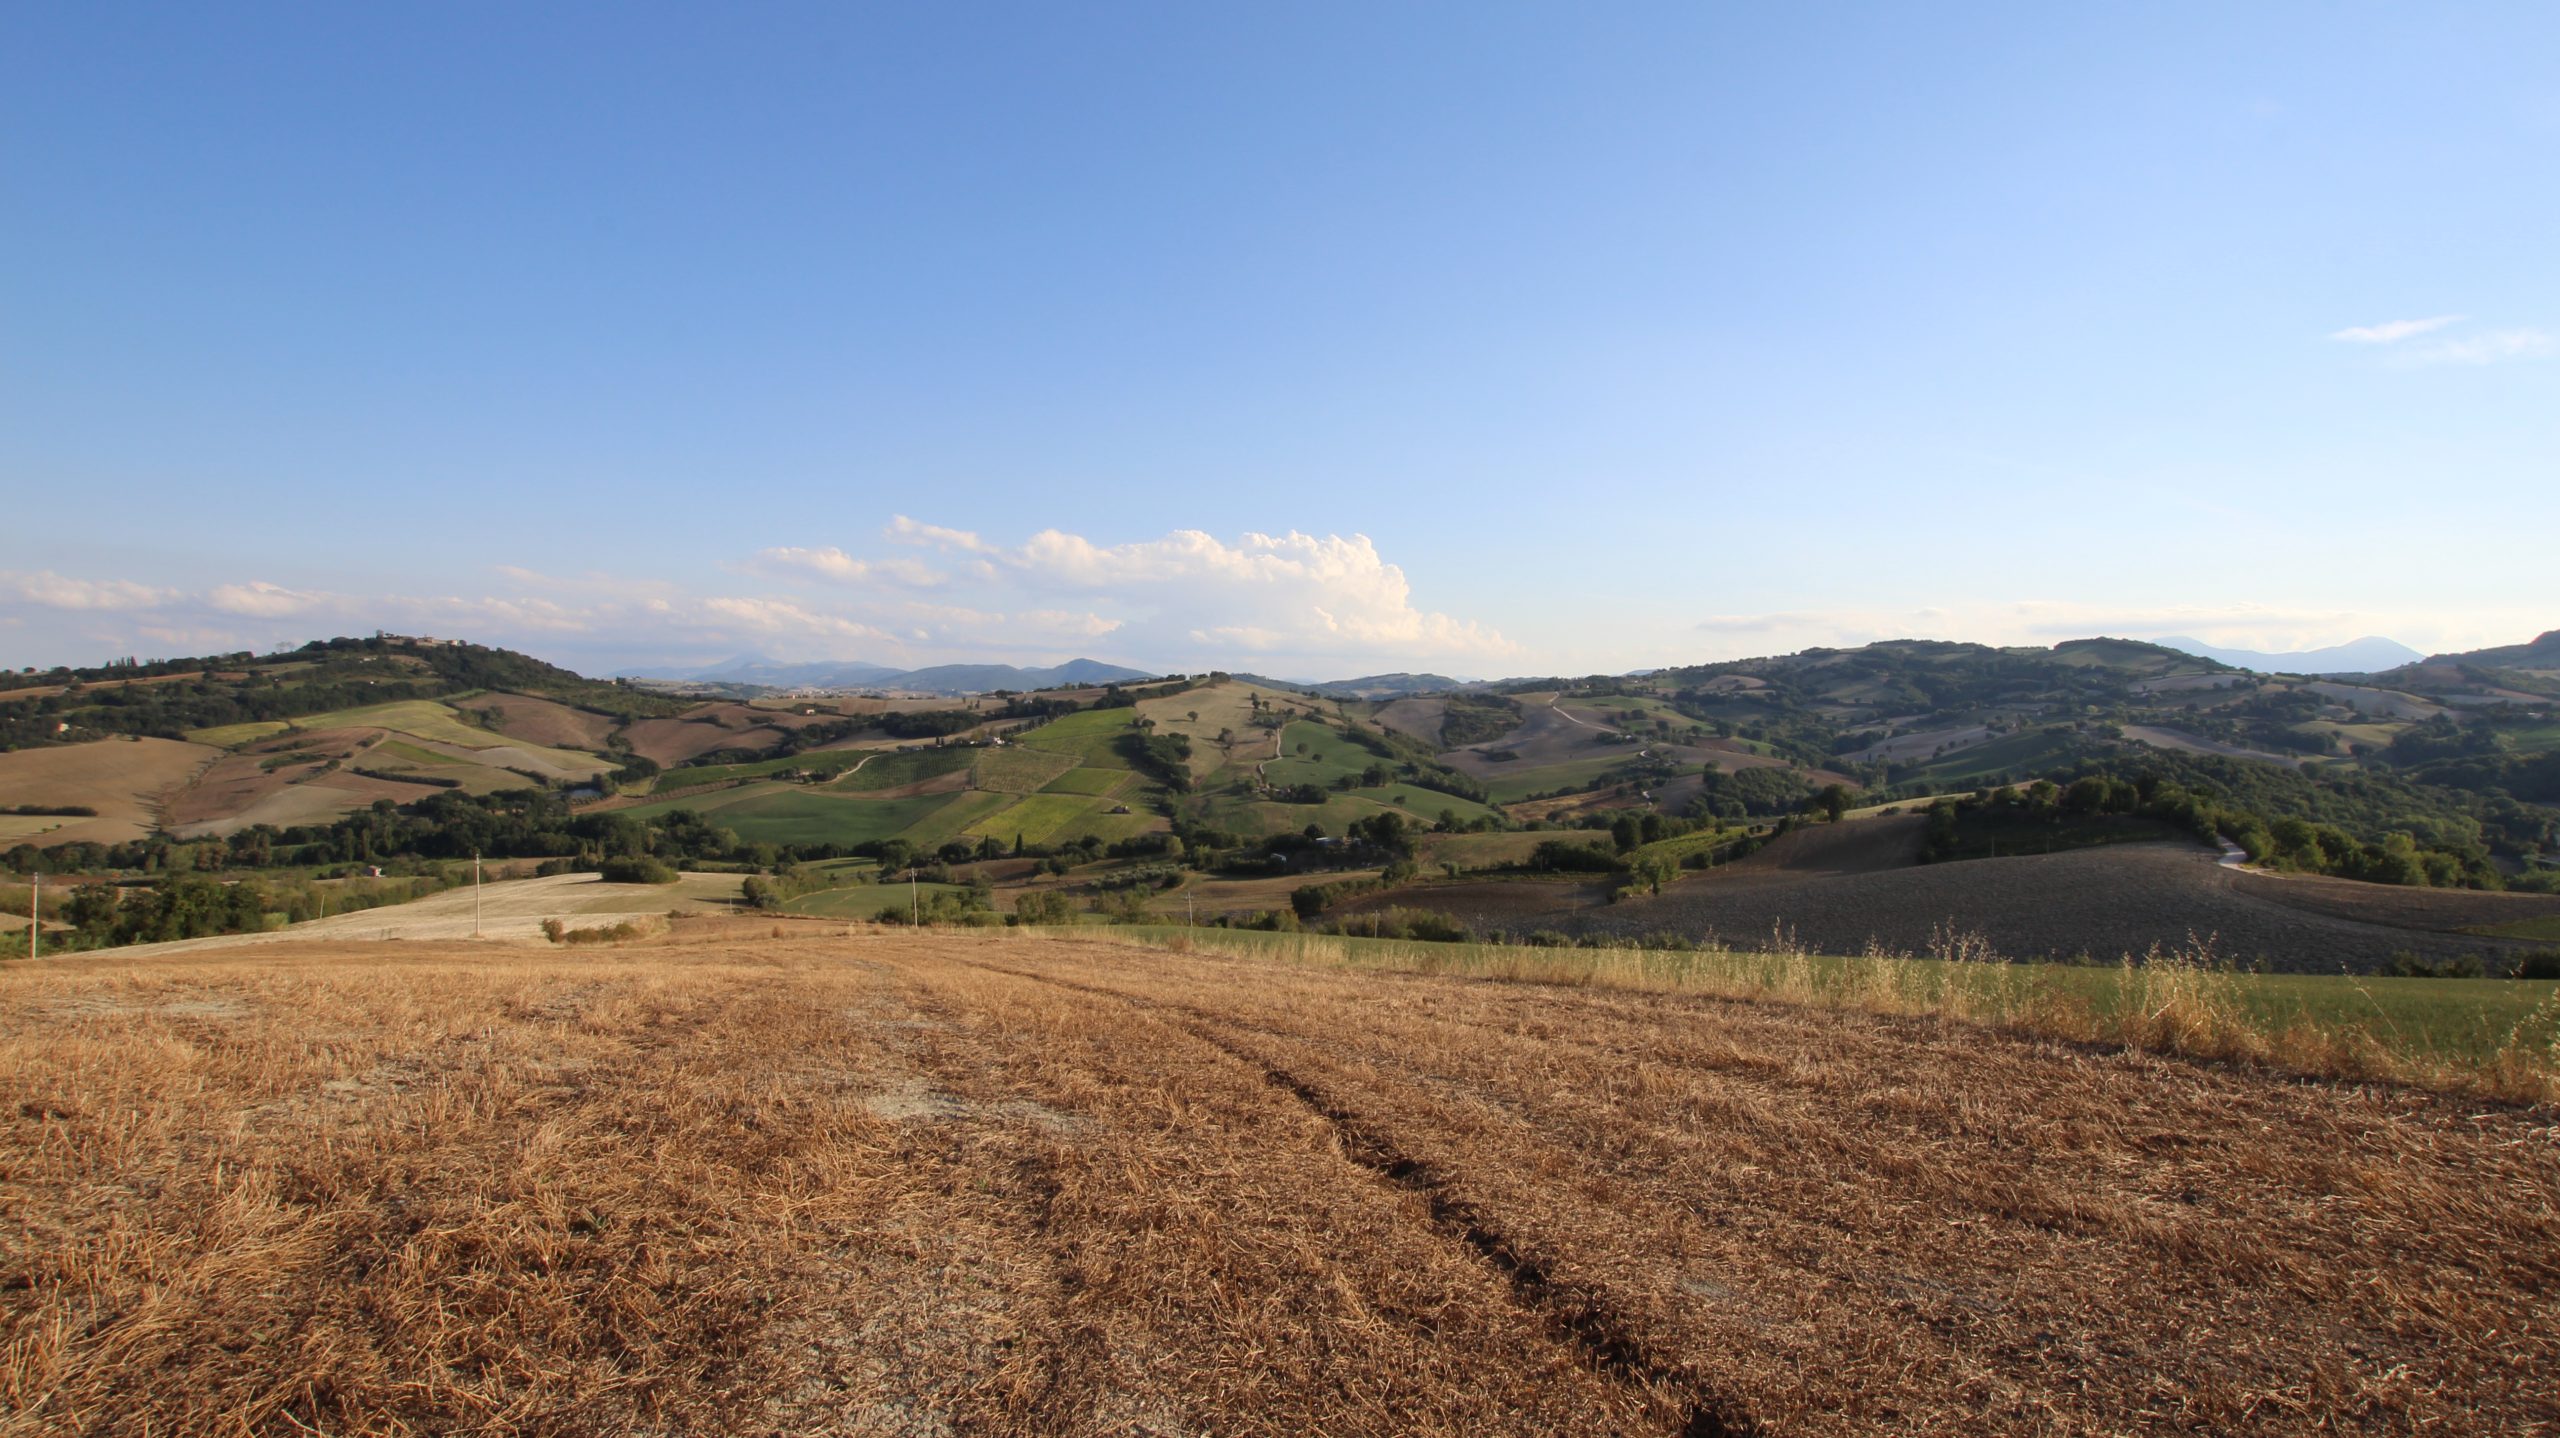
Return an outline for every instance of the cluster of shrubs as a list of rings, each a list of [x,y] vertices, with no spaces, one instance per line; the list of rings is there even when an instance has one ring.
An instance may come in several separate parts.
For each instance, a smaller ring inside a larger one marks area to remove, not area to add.
[[[541,931],[552,944],[579,945],[627,942],[645,935],[648,931],[645,925],[633,920],[624,920],[608,926],[577,929],[568,929],[561,919],[544,919],[539,926]]]
[[[2477,953],[2465,953],[2438,960],[2429,960],[2409,951],[2401,951],[2392,955],[2390,971],[2394,976],[2432,978],[2482,978],[2491,975],[2492,964]],[[2527,952],[2511,956],[2495,971],[2502,977],[2514,979],[2560,979],[2560,949]]]
[[[656,857],[645,855],[606,858],[597,865],[598,877],[607,882],[663,885],[676,883],[679,877],[677,871]]]

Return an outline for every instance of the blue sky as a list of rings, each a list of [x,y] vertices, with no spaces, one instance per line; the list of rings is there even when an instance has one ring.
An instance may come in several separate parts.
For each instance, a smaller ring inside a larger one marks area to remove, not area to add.
[[[12,7],[0,61],[0,663],[255,647],[377,627],[462,634],[605,670],[754,653],[894,662],[1095,657],[1322,677],[1406,667],[1481,675],[1623,669],[1908,634],[2006,643],[2167,632],[2279,650],[2381,632],[2430,651],[2520,640],[2560,622],[2560,11],[2547,6],[550,6]]]

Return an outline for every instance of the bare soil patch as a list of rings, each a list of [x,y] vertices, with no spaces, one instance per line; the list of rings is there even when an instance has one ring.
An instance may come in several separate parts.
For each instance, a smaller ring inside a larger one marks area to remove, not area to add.
[[[1856,953],[1875,945],[1895,952],[1926,953],[1946,931],[1978,935],[2009,958],[2114,961],[2158,947],[2174,951],[2207,941],[2220,957],[2280,972],[2382,972],[2402,951],[2437,960],[2468,953],[2494,958],[2532,948],[2531,944],[2383,924],[2379,907],[2352,916],[2293,905],[2268,881],[2218,867],[2213,852],[2183,844],[2120,844],[2098,849],[1865,871],[1797,871],[1743,863],[1681,879],[1658,897],[1636,898],[1553,922],[1569,932],[1632,936],[1660,932],[1760,947],[1776,932],[1821,952]]]
[[[2297,876],[2238,871],[2231,876],[2237,893],[2299,910],[2364,923],[2448,933],[2542,917],[2560,916],[2560,896],[2503,893],[2450,889],[2416,889],[2316,876]]]
[[[715,939],[560,955],[419,944],[91,959],[0,969],[0,1213],[20,1240],[0,1263],[0,1428],[23,1433],[447,1432],[1424,1434],[2533,1432],[2552,1423],[2560,1169],[2547,1114],[2006,1038],[1960,1025],[1681,997],[1306,970],[1060,939],[911,935],[782,939],[726,922]]]
[[[720,749],[737,749],[761,753],[777,747],[784,737],[781,729],[753,722],[734,728],[720,724],[679,719],[646,719],[633,722],[624,731],[635,752],[668,768]]]
[[[1441,743],[1441,731],[1447,708],[1446,698],[1434,696],[1415,696],[1390,701],[1379,709],[1375,717],[1382,726],[1436,747]]]
[[[1846,756],[1852,762],[1870,762],[1881,760],[1897,763],[1926,760],[1945,752],[1957,750],[1984,742],[1992,736],[1985,725],[1966,726],[1910,733],[1880,740]]]
[[[474,710],[495,710],[499,717],[494,727],[497,732],[515,740],[541,746],[601,752],[618,721],[610,716],[572,707],[547,699],[508,693],[488,693],[464,702],[462,706]]]
[[[2149,746],[2175,752],[2236,758],[2276,764],[2290,768],[2299,768],[2303,762],[2301,756],[2287,755],[2228,744],[2160,726],[2124,725],[2120,729],[2125,737]]]

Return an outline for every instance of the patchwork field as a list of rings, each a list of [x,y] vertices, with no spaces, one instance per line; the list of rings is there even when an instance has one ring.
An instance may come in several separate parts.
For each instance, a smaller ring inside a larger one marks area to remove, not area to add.
[[[1073,756],[1015,745],[977,750],[973,774],[978,788],[1017,794],[1033,794],[1079,771]],[[1083,771],[1097,786],[1091,790],[1068,790],[1064,792],[1102,792],[1117,784],[1125,775],[1112,771]]]
[[[71,1435],[273,1432],[1446,1434],[2531,1432],[2550,1426],[2560,1172],[2543,1113],[2012,1037],[1966,1024],[1677,995],[1319,969],[1032,935],[845,935],[834,925],[704,921],[631,949],[317,944],[0,968],[0,1158],[17,1248],[0,1292],[0,1387],[16,1430]]]
[[[1135,783],[1135,777],[1130,771],[1077,767],[1062,772],[1042,786],[1042,792],[1065,794],[1080,794],[1100,797],[1118,794]]]
[[[1099,832],[1112,804],[1108,799],[1070,794],[1036,794],[1021,798],[970,823],[967,832],[1008,844],[1017,837],[1029,844],[1044,844],[1076,832]]]

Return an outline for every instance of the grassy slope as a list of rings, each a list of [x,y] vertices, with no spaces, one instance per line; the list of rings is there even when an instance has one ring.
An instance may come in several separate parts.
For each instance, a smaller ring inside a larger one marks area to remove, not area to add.
[[[1132,709],[1114,709],[1076,713],[1024,732],[1016,742],[1029,749],[1073,756],[1084,767],[1125,770],[1132,766],[1116,750],[1117,739],[1131,731]]]
[[[751,842],[850,844],[905,835],[911,830],[932,827],[939,813],[967,795],[926,795],[908,799],[844,798],[818,793],[796,784],[760,783],[711,794],[638,805],[620,811],[640,818],[688,808]]]

